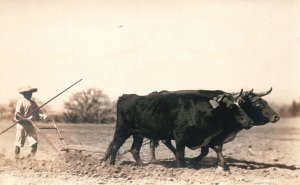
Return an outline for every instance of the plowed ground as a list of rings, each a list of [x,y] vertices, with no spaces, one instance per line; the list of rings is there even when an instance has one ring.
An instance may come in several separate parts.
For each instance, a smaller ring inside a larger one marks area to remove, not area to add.
[[[65,152],[58,151],[63,145],[59,139],[55,130],[43,130],[52,144],[52,147],[42,135],[39,135],[39,145],[38,152],[35,159],[27,159],[26,155],[30,153],[30,148],[26,145],[22,148],[21,153],[23,158],[18,160],[14,160],[14,152],[15,130],[14,128],[5,133],[0,136],[0,185],[39,184],[51,185],[66,184],[142,184],[210,184],[214,185],[249,184],[300,184],[300,119],[282,119],[277,123],[273,124],[271,123],[264,126],[256,127],[240,132],[234,141],[224,145],[224,149],[223,153],[230,167],[230,171],[224,172],[216,168],[216,154],[211,150],[209,154],[197,167],[193,166],[189,166],[185,168],[175,168],[175,159],[172,153],[161,143],[157,149],[156,156],[158,160],[155,162],[150,162],[150,154],[149,145],[145,144],[142,148],[141,152],[141,156],[145,165],[141,167],[136,166],[131,154],[126,152],[130,147],[132,140],[128,139],[120,151],[124,155],[119,155],[116,166],[111,166],[105,163],[99,161],[112,138],[115,124],[104,125],[75,124],[57,124],[61,132],[64,137],[67,144],[90,146],[86,148],[98,149],[100,153],[82,151],[82,152],[75,151]],[[186,155],[187,161],[199,154],[199,150],[192,150],[186,149]],[[13,123],[10,121],[0,121],[0,130],[3,130]]]

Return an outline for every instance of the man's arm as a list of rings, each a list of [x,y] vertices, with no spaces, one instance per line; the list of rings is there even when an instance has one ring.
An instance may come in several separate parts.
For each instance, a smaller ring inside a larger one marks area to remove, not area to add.
[[[24,108],[22,103],[23,102],[19,100],[17,103],[14,115],[14,121],[18,122],[22,120],[23,120],[24,116]]]

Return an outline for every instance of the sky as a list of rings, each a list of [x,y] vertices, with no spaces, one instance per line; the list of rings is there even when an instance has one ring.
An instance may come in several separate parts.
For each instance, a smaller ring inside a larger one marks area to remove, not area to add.
[[[288,104],[293,100],[299,100],[300,94],[300,3],[296,1],[264,0],[232,0],[224,1],[192,0],[188,1],[170,0],[153,1],[137,0],[50,0],[0,0],[0,85],[1,89],[0,103],[7,103],[10,99],[19,98],[18,89],[23,86],[29,85],[39,90],[33,95],[44,102],[48,100],[78,80],[82,78],[81,82],[51,103],[59,108],[73,93],[90,88],[99,88],[113,100],[124,94],[135,93],[143,96],[153,91],[167,90],[200,89],[214,90],[219,89],[230,92],[237,92],[242,88],[247,91],[253,88],[255,92],[261,92],[273,87],[272,93],[264,98],[269,101]]]

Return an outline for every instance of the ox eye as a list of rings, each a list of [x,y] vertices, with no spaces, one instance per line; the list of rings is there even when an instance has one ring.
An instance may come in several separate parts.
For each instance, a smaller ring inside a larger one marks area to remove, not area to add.
[[[263,107],[264,106],[260,104],[256,104],[255,107],[259,109],[262,109]]]

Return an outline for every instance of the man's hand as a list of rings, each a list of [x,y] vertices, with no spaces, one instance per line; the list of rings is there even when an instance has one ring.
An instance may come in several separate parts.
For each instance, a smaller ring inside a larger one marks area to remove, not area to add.
[[[47,121],[49,120],[48,116],[44,114],[39,114],[40,118],[40,120]]]
[[[31,116],[27,118],[20,113],[17,113],[16,115],[16,119],[20,121],[27,121],[31,119],[33,117]]]
[[[48,119],[48,116],[46,115],[42,115],[42,119],[44,120]]]
[[[53,119],[52,119],[46,115],[44,113],[41,117],[41,119],[45,121],[46,122],[53,121]]]

